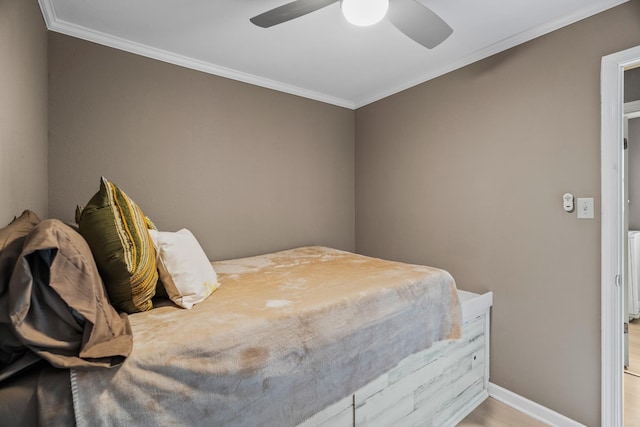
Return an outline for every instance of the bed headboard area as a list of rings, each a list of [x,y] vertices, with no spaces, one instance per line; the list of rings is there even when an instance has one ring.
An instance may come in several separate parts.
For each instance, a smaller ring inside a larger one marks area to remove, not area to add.
[[[353,111],[186,69],[55,33],[49,33],[49,172],[50,216],[72,221],[74,205],[84,203],[95,191],[97,181],[102,174],[122,186],[145,212],[153,212],[153,219],[159,229],[176,230],[184,227],[194,231],[211,259],[226,259],[311,244],[320,244],[347,250],[354,250],[354,129]]]
[[[6,224],[27,208],[42,217],[73,221],[75,205],[87,203],[102,175],[121,185],[147,212],[152,212],[158,227],[165,230],[191,229],[198,237],[210,259],[225,259],[252,255],[304,245],[320,244],[347,250],[354,250],[354,111],[155,61],[52,32],[48,33],[36,0],[25,2],[10,1],[0,4],[0,27],[12,35],[10,42],[0,44],[0,199],[0,223]]]

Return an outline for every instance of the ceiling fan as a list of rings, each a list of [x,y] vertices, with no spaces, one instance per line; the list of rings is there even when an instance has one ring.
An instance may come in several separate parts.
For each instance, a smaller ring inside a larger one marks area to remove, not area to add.
[[[323,8],[339,1],[345,18],[356,25],[370,25],[379,21],[386,15],[390,22],[398,29],[407,36],[423,46],[432,49],[444,41],[452,34],[453,30],[444,20],[431,10],[416,0],[296,0],[258,15],[249,20],[254,24],[263,28],[271,27],[305,15]],[[352,2],[361,3],[366,12],[370,12],[372,3],[382,3],[381,10],[369,23],[358,23],[350,19],[348,12]]]

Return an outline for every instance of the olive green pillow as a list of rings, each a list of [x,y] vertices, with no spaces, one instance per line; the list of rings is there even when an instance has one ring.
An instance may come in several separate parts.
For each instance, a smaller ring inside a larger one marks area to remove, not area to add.
[[[102,177],[99,190],[82,210],[79,206],[76,211],[76,219],[81,234],[89,244],[112,304],[116,309],[129,313],[150,310],[158,279],[155,249],[147,228],[153,226],[136,203],[114,184]]]

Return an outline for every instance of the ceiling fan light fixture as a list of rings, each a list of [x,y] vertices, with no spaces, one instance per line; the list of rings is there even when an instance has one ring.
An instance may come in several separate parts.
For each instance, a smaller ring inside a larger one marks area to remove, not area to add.
[[[371,26],[381,21],[386,15],[389,5],[389,0],[341,0],[341,6],[342,12],[346,20],[350,23],[357,26]]]

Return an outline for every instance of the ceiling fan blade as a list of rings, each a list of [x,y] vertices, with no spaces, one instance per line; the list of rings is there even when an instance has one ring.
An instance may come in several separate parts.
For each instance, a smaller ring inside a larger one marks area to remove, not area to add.
[[[339,0],[297,0],[270,10],[254,17],[250,19],[252,23],[263,28],[266,28],[283,23],[315,11],[334,3]]]
[[[415,0],[391,0],[389,6],[387,17],[401,32],[418,43],[430,49],[435,47],[444,41],[452,34],[453,30],[445,21],[427,7]]]

